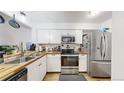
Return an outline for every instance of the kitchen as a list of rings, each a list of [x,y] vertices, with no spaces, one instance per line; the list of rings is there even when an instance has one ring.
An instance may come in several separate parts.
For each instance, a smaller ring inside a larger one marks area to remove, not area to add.
[[[91,11],[67,11],[69,12],[61,11],[62,12],[57,11],[51,12],[53,11],[40,11],[36,12],[28,11],[18,11],[14,12],[0,12],[1,17],[0,26],[0,63],[1,61],[0,68],[0,80],[17,81],[17,80],[36,81],[91,81],[95,80],[96,81],[110,81],[111,79],[111,35],[112,16],[112,12],[108,11],[95,12]],[[105,51],[107,51],[110,57],[106,60],[102,60],[105,58]],[[99,62],[95,62],[91,64],[91,61],[96,61],[96,59],[101,61]],[[101,60],[100,57],[95,55],[101,55]],[[101,54],[94,54],[100,52]],[[110,39],[104,39],[108,37]],[[102,37],[97,37],[97,35],[100,36]],[[98,44],[99,46],[94,46]],[[13,24],[16,23],[16,25]],[[98,38],[98,43],[97,41]]]

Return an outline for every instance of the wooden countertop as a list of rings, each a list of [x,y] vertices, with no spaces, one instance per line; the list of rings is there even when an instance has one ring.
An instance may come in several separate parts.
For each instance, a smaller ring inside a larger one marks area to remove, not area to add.
[[[21,52],[17,52],[19,53],[15,53],[8,55],[4,55],[4,58],[8,58],[21,55]],[[24,54],[24,56],[30,55],[34,53],[36,53],[36,51],[26,51]]]
[[[38,59],[44,56],[45,55],[47,54],[45,53],[41,55],[36,57],[36,58],[33,59],[29,61],[17,64],[0,64],[0,80],[3,80],[7,78],[12,75],[13,75],[19,71],[24,68],[28,65],[34,62]]]
[[[29,61],[17,64],[0,64],[0,80],[3,80],[13,75],[18,72],[22,69],[24,68],[30,64],[34,62],[40,58],[48,54],[61,54],[61,52],[38,52],[39,54],[39,56],[38,56],[33,59],[32,59]],[[29,55],[35,52],[28,52],[24,55]],[[9,57],[11,56],[11,57],[16,55],[17,54],[13,54],[12,55],[8,56],[10,55],[6,56]]]
[[[11,76],[11,75],[13,75],[30,64],[34,62],[40,58],[46,55],[46,54],[60,54],[60,52],[39,52],[39,56],[38,56],[31,60],[30,61],[24,62],[23,63],[19,63],[19,64],[0,64],[0,80],[3,80]],[[34,53],[34,52],[28,52],[28,53],[26,53],[25,55],[28,55]],[[9,57],[15,56],[16,54],[10,55],[10,56],[8,55]],[[18,55],[18,54],[17,54]]]

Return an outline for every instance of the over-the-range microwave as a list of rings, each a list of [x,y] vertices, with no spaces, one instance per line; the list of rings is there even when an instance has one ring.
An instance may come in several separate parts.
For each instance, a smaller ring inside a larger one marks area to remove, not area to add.
[[[74,43],[75,41],[75,36],[62,36],[61,38],[61,42],[64,43]]]

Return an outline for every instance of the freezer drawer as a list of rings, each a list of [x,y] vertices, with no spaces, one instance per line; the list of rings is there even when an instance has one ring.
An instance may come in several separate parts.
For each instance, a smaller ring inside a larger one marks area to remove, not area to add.
[[[90,73],[90,75],[93,77],[111,77],[111,62],[106,62],[108,61],[104,62],[106,61],[92,61],[91,64],[90,68],[91,66],[90,70],[91,68]]]

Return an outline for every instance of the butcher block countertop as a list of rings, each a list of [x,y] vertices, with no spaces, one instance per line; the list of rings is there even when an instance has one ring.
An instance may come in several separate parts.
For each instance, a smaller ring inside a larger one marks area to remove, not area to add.
[[[38,54],[40,55],[38,56],[33,59],[32,59],[29,61],[16,64],[0,64],[0,80],[3,80],[13,75],[21,70],[30,64],[34,62],[40,58],[46,55],[47,54],[60,54],[60,52],[39,52]],[[30,54],[34,53],[35,52],[28,53],[30,52],[26,53],[27,55]],[[14,57],[16,55],[14,54],[13,54]],[[12,58],[12,54],[11,56]],[[17,55],[18,55],[18,54],[17,53]],[[8,56],[9,56],[9,55],[8,54]]]
[[[8,58],[16,56],[21,56],[21,52],[17,52],[17,53],[10,54],[8,55],[4,55],[4,58]],[[36,51],[26,51],[24,54],[24,56],[34,54],[32,53],[36,53]]]
[[[40,52],[30,51],[32,52],[28,51],[24,54],[25,56],[30,55],[34,53],[37,53],[39,55],[34,58],[26,62],[24,62],[16,64],[0,64],[0,80],[4,80],[18,72],[30,64],[34,62],[40,58],[41,58],[46,55],[49,54],[61,54],[61,52]],[[20,55],[22,54],[18,53],[17,54],[5,55],[4,57],[6,58],[15,56]],[[80,53],[79,54],[85,55],[87,54]]]

